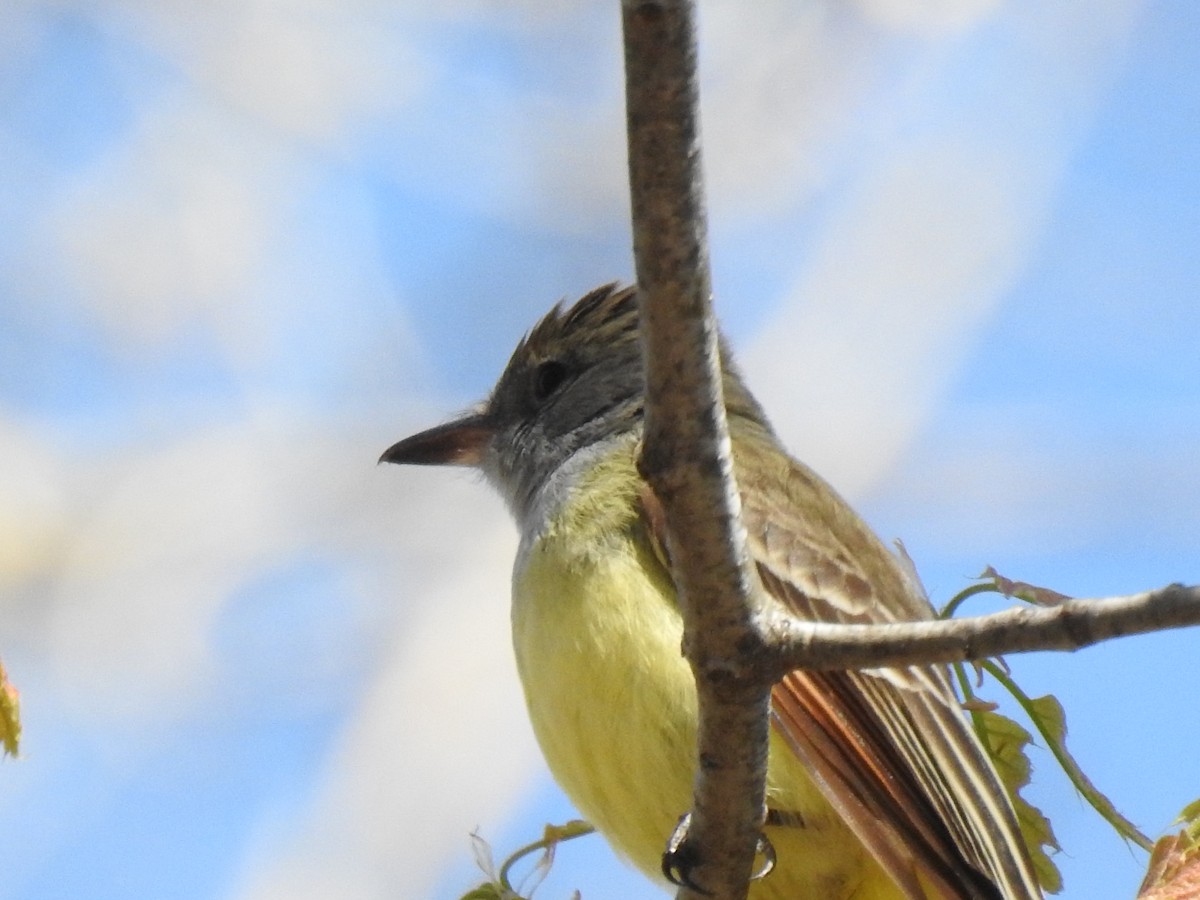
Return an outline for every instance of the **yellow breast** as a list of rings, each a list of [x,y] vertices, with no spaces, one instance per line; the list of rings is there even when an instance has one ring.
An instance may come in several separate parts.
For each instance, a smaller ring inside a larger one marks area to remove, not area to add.
[[[533,727],[550,769],[575,805],[616,847],[644,870],[655,871],[665,840],[680,815],[690,806],[691,771],[686,762],[695,751],[695,696],[690,670],[680,654],[682,628],[671,586],[644,539],[640,540],[630,488],[635,486],[614,467],[600,465],[572,490],[572,498],[525,551],[514,575],[513,629],[514,647]],[[601,480],[615,490],[600,490]]]
[[[640,520],[636,501],[639,482],[631,450],[611,456],[585,472],[536,537],[524,547],[514,574],[512,622],[516,657],[535,734],[553,774],[581,813],[605,835],[615,849],[652,877],[659,878],[661,854],[678,818],[690,808],[695,756],[696,708],[694,681],[681,652],[682,625],[671,580],[655,555]],[[819,793],[785,744],[772,735],[768,806],[793,814],[803,826],[767,829],[780,861],[776,872],[751,891],[755,900],[770,898],[892,898],[896,892]]]

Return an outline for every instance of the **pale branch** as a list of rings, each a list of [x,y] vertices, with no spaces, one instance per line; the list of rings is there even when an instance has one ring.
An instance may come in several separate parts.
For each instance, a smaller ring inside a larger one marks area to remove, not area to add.
[[[800,621],[780,608],[762,607],[756,621],[762,644],[754,660],[742,659],[771,681],[796,668],[840,670],[845,669],[958,662],[1020,652],[1080,649],[1107,639],[1200,624],[1200,586],[1175,585],[1127,596],[1092,599],[1071,599],[1049,606],[1021,606],[988,615],[955,619],[861,625]]]
[[[679,898],[745,899],[764,813],[770,683],[756,679],[742,682],[714,672],[707,660],[728,658],[751,626],[749,600],[756,582],[749,565],[722,399],[717,331],[712,317],[699,132],[694,9],[690,0],[623,0],[628,144],[634,244],[647,384],[644,444],[639,466],[663,506],[685,625],[685,653],[696,674],[699,703],[698,761],[691,822],[679,859],[689,881],[704,888],[704,894],[681,887]]]
[[[775,679],[794,668],[841,669],[941,663],[1035,650],[1073,650],[1113,637],[1200,623],[1200,588],[1176,585],[1138,595],[1097,600],[1070,600],[1054,606],[1018,608],[979,618],[865,625],[801,622],[763,599],[747,553],[722,398],[716,326],[712,317],[699,131],[694,0],[622,0],[629,164],[634,245],[647,383],[644,444],[639,466],[663,506],[685,625],[685,652],[696,676],[699,712],[698,757],[691,825],[685,849],[699,853],[687,874],[704,892],[681,887],[679,900],[744,900],[763,818],[770,689]]]

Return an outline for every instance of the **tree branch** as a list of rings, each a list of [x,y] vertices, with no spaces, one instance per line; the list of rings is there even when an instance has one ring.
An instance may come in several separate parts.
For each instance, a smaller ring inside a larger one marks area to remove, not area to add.
[[[748,561],[745,532],[739,520],[740,500],[734,480],[721,386],[717,332],[712,318],[699,132],[694,9],[689,0],[623,0],[627,117],[634,246],[647,383],[644,444],[639,466],[663,505],[685,625],[684,650],[696,676],[699,701],[698,766],[687,849],[703,848],[687,875],[713,899],[740,900],[746,896],[764,810],[770,681],[734,678],[712,662],[737,657],[737,643],[752,627],[749,605],[755,580]],[[683,887],[678,897],[694,900],[699,894]]]
[[[634,243],[647,388],[641,470],[663,505],[685,626],[684,650],[696,678],[699,709],[698,760],[688,847],[701,852],[688,876],[706,892],[680,889],[679,900],[745,900],[757,838],[763,823],[770,687],[778,677],[795,668],[848,669],[951,662],[1033,650],[1073,650],[1113,637],[1200,623],[1200,588],[1177,585],[1138,595],[1014,609],[978,618],[860,626],[800,621],[764,600],[749,562],[721,390],[717,331],[712,317],[700,146],[693,0],[622,0],[629,161]]]
[[[1093,599],[1072,599],[1050,606],[1021,606],[990,615],[949,620],[862,625],[803,622],[781,609],[764,612],[756,622],[762,643],[760,676],[773,680],[797,668],[840,670],[844,669],[955,662],[1036,650],[1075,650],[1112,638],[1200,624],[1200,587],[1175,584],[1160,589],[1127,596]]]

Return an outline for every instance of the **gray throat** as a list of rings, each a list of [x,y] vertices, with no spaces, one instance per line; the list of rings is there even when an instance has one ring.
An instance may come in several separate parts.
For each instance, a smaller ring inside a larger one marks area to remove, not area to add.
[[[637,440],[637,433],[625,432],[589,444],[575,451],[530,490],[521,490],[520,479],[503,478],[495,466],[485,466],[484,470],[488,479],[503,497],[520,531],[522,556],[529,545],[536,541],[570,498],[582,474],[592,467],[596,461],[606,456],[622,445],[630,444]]]

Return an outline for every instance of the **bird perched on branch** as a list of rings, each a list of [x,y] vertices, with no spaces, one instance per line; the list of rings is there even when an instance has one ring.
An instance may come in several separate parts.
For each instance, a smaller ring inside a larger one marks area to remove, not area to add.
[[[468,415],[400,441],[381,456],[391,463],[475,466],[501,491],[522,535],[513,577],[512,626],[517,663],[534,731],[553,774],[576,806],[621,853],[653,877],[661,877],[663,849],[690,803],[695,769],[697,714],[693,675],[680,650],[683,627],[658,502],[637,469],[645,393],[635,289],[608,285],[586,295],[569,309],[553,308],[520,343],[488,400]],[[773,688],[765,834],[776,858],[775,870],[751,886],[753,900],[960,900],[1024,900],[1041,897],[1008,795],[963,715],[944,666],[838,672],[794,671]],[[760,584],[801,619],[855,624],[931,618],[932,610],[912,576],[830,486],[784,450],[722,345],[723,387],[743,518]]]

